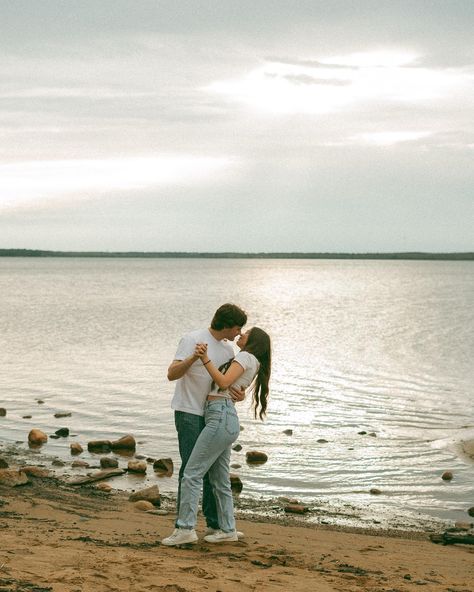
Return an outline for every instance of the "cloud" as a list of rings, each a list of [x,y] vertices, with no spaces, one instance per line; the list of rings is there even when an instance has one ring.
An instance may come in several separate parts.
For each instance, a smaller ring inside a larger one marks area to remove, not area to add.
[[[79,197],[128,190],[144,190],[152,187],[194,185],[214,180],[225,173],[234,164],[231,159],[223,157],[203,157],[191,155],[161,155],[144,157],[78,160],[31,161],[0,164],[0,207],[12,207],[42,200],[72,195]]]

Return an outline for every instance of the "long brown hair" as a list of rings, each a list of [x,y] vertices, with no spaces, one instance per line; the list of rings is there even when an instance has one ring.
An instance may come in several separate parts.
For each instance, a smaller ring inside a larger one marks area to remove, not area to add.
[[[253,397],[254,416],[263,420],[266,414],[268,396],[269,392],[269,383],[271,372],[271,341],[269,335],[264,331],[257,327],[253,327],[249,333],[247,341],[243,351],[251,353],[256,357],[260,364],[258,372],[251,386]]]

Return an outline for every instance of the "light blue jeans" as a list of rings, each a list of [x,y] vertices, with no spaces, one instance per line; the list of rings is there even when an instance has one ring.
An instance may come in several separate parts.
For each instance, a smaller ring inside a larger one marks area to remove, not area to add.
[[[216,500],[218,521],[221,530],[225,532],[235,531],[235,524],[232,494],[229,475],[231,445],[238,437],[240,430],[239,422],[233,401],[227,399],[207,401],[205,408],[205,426],[198,438],[185,468],[181,483],[181,493],[178,517],[176,524],[179,528],[192,529],[196,526],[199,500],[204,475],[208,472],[210,481]]]

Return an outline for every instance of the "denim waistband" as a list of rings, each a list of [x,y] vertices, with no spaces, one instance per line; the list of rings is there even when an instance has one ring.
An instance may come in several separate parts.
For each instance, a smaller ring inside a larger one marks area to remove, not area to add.
[[[230,407],[234,408],[235,406],[233,399],[221,398],[219,399],[215,399],[206,401],[205,406],[206,407],[212,406],[221,405],[225,407]]]

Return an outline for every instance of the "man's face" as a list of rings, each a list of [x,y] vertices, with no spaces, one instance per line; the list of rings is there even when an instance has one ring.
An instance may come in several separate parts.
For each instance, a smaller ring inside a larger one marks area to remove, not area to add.
[[[230,341],[234,341],[235,338],[241,334],[242,327],[238,326],[235,326],[230,328],[226,328],[225,333],[225,338],[229,340]]]

